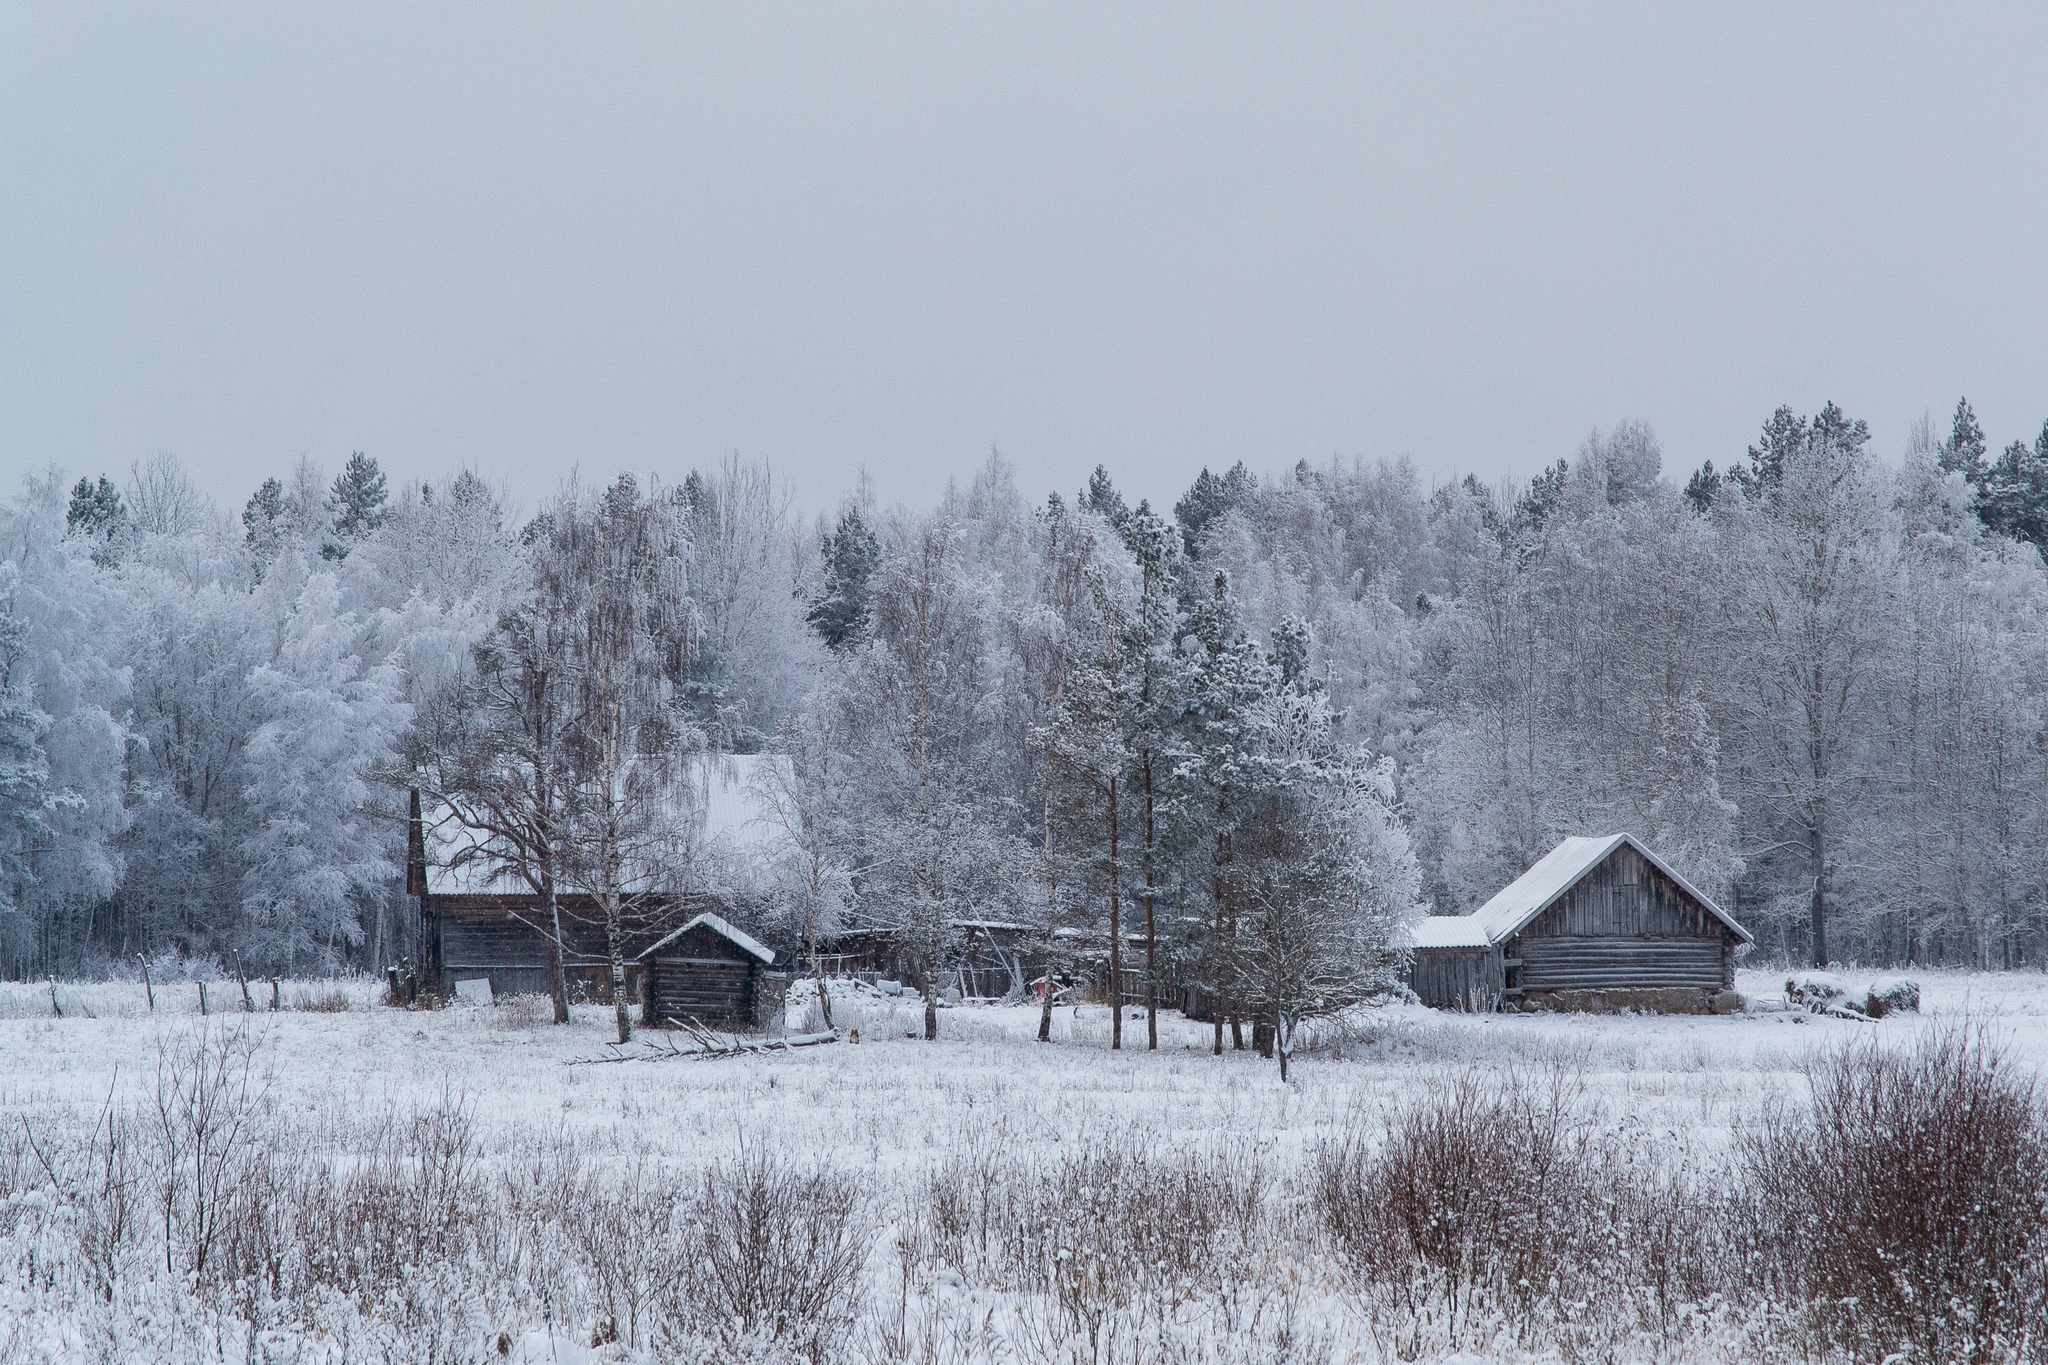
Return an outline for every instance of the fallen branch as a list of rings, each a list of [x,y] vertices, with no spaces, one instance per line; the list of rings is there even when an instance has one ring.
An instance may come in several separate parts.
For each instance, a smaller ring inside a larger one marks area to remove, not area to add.
[[[632,1061],[695,1060],[776,1053],[838,1041],[838,1034],[831,1031],[770,1040],[757,1040],[716,1034],[698,1025],[670,1019],[691,1040],[688,1046],[679,1045],[674,1038],[641,1038],[639,1051],[630,1051],[619,1045],[609,1045],[608,1056],[572,1059],[569,1065],[615,1063]]]

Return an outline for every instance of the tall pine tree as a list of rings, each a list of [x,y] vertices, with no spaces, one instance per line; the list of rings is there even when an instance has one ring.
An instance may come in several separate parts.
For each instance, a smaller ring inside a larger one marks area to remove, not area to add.
[[[819,594],[813,598],[806,619],[830,650],[842,651],[864,638],[870,624],[869,583],[882,558],[881,543],[862,517],[858,507],[848,507],[841,515],[834,531],[823,537],[824,580]]]
[[[1978,502],[1978,514],[1989,529],[2048,551],[2048,422],[2044,426],[2031,447],[2020,441],[2012,442],[1987,471]]]
[[[323,548],[323,555],[332,561],[344,558],[356,543],[366,538],[383,525],[388,516],[388,484],[375,460],[358,451],[353,453],[330,490],[333,514],[333,537]]]
[[[1938,449],[1938,464],[1944,473],[1961,473],[1974,489],[1982,489],[1988,471],[1986,439],[1974,411],[1966,398],[1960,398],[1953,414],[1951,435]]]

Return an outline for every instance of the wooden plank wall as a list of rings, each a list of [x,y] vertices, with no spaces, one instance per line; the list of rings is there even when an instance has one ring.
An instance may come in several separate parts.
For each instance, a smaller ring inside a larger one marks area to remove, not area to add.
[[[1419,949],[1415,952],[1409,982],[1424,1004],[1443,1009],[1488,1011],[1498,1006],[1505,985],[1501,951],[1489,948],[1463,948],[1455,949]]]
[[[1726,932],[1724,926],[1672,880],[1625,844],[1521,932],[1523,937],[1557,936],[1566,937],[1606,936],[1720,938]]]
[[[496,995],[548,991],[549,945],[541,926],[539,898],[528,894],[423,896],[419,898],[422,956],[430,980],[438,979],[442,993],[452,992],[455,981],[488,978]],[[563,937],[572,994],[610,999],[608,946],[601,911],[591,897],[566,895],[560,898]],[[684,897],[645,919],[627,935],[625,949],[630,983],[636,974],[632,959],[676,924],[703,910],[719,912],[727,908],[712,897]]]
[[[1725,947],[1720,941],[1704,939],[1643,939],[1545,936],[1521,939],[1519,947],[1522,962],[1519,981],[1524,990],[1654,989],[1684,987],[1719,989],[1723,984]]]
[[[1506,959],[1519,962],[1511,983],[1526,991],[1687,987],[1722,988],[1732,983],[1734,936],[1688,892],[1625,844],[1508,943]]]
[[[534,928],[519,920],[501,916],[494,919],[446,920],[442,928],[442,964],[445,971],[457,975],[495,968],[536,968],[545,971],[549,964],[549,948],[546,938]]]

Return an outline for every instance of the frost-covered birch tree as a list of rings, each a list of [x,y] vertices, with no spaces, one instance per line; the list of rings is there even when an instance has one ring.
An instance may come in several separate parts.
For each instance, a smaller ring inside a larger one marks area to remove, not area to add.
[[[1831,856],[1845,806],[1869,776],[1858,741],[1891,621],[1895,541],[1887,492],[1866,451],[1868,429],[1830,405],[1809,422],[1780,409],[1746,470],[1745,498],[1729,502],[1723,540],[1727,584],[1729,712],[1757,778],[1746,794],[1772,809],[1787,835],[1805,847],[1809,958],[1827,964]]]
[[[632,475],[622,475],[594,497],[572,490],[557,501],[537,553],[537,592],[558,605],[563,631],[562,668],[564,711],[560,738],[564,877],[595,900],[603,917],[618,1042],[631,1040],[631,1016],[626,987],[624,945],[629,929],[651,909],[650,898],[674,887],[676,844],[683,833],[677,813],[687,760],[702,744],[679,702],[678,685],[697,643],[697,614],[688,592],[688,526],[679,500],[658,490],[643,495]]]
[[[829,703],[813,706],[789,719],[777,733],[773,753],[778,760],[758,766],[750,794],[761,805],[762,815],[783,837],[783,849],[772,870],[771,883],[781,929],[800,942],[813,978],[824,1024],[833,1028],[831,998],[820,959],[820,947],[844,930],[852,894],[853,868],[848,859],[852,840],[843,825],[851,782],[842,708]]]
[[[1009,905],[1017,849],[987,782],[996,772],[990,745],[998,722],[990,707],[995,660],[989,624],[989,586],[967,561],[967,527],[949,516],[934,515],[893,526],[871,590],[872,635],[848,655],[846,687],[840,694],[856,760],[856,785],[850,795],[863,835],[860,893],[862,923],[890,934],[906,958],[924,999],[926,1038],[937,1038],[940,978],[969,921]]]

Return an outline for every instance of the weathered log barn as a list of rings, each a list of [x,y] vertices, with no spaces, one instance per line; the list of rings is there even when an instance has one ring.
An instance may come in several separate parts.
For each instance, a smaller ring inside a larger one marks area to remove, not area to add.
[[[961,919],[948,922],[950,940],[943,961],[935,971],[935,990],[957,989],[965,998],[998,998],[1026,992],[1034,973],[1044,970],[1038,960],[1037,945],[1027,926],[1018,923]],[[869,979],[888,978],[912,984],[918,980],[914,957],[891,929],[864,926],[840,934],[830,947],[828,970]]]
[[[703,912],[648,947],[637,956],[643,992],[643,1023],[698,1023],[740,1028],[767,1028],[785,1000],[784,979],[767,977],[766,969],[774,964],[776,954],[714,913]]]
[[[544,921],[540,896],[488,835],[463,825],[457,812],[414,800],[406,891],[416,899],[418,938],[415,961],[420,990],[452,997],[457,981],[488,979],[494,995],[549,991],[551,929]],[[745,893],[749,869],[773,853],[780,833],[766,825],[754,788],[760,764],[782,761],[766,755],[720,756],[698,765],[687,798],[676,806],[677,853],[672,867],[643,875],[624,949],[633,998],[645,995],[639,977],[646,950],[684,924],[708,916],[726,924]],[[601,999],[610,996],[609,958],[602,910],[593,897],[564,889],[556,893],[570,994]],[[723,888],[717,893],[691,889],[708,883]]]
[[[1440,1008],[1487,1011],[1500,1008],[1641,1009],[1671,1012],[1705,1012],[1719,993],[1733,989],[1736,950],[1753,940],[1749,932],[1632,836],[1625,834],[1567,838],[1479,909],[1467,915],[1427,917],[1413,927],[1411,985],[1423,1003]]]

